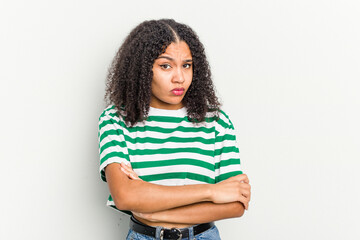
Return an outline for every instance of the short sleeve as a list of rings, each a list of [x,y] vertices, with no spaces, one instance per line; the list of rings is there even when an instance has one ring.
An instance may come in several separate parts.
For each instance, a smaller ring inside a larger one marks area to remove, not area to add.
[[[215,137],[215,174],[216,172],[215,181],[217,183],[242,173],[240,163],[239,149],[237,144],[235,132],[234,127],[229,117],[221,110],[219,119],[217,122]]]
[[[98,140],[99,144],[100,164],[100,176],[102,180],[106,182],[106,178],[104,169],[108,164],[116,162],[116,163],[129,162],[129,156],[124,134],[124,127],[122,126],[123,122],[119,118],[114,108],[111,108],[104,111],[99,118]]]

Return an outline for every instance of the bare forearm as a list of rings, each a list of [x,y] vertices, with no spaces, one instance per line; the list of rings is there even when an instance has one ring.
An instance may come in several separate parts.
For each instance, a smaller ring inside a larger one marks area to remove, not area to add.
[[[120,171],[116,165],[111,166],[109,165],[106,170],[107,179],[111,194],[117,207],[122,210],[127,210],[146,213],[149,212],[156,212],[204,201],[210,201],[211,194],[210,185],[205,184],[181,186],[162,186],[145,182],[146,181],[135,180],[131,180],[124,174]]]
[[[191,225],[209,222],[224,219],[238,217],[242,216],[244,212],[244,206],[241,202],[236,202],[221,204],[217,204],[210,202],[201,202],[203,203],[198,203],[167,210],[153,213],[151,214],[143,214],[138,216],[145,218],[153,222],[166,222],[170,223],[191,224]]]
[[[149,213],[162,211],[196,203],[211,202],[220,204],[224,203],[241,202],[247,207],[250,195],[250,187],[247,176],[243,174],[235,176],[216,184],[205,184],[178,186],[162,186],[145,182],[140,180],[129,179],[128,174],[131,178],[132,171],[122,171],[120,164],[112,163],[107,166],[105,170],[109,188],[117,208],[123,210],[129,210],[134,212]]]
[[[150,212],[154,212],[161,211],[178,207],[186,205],[210,200],[210,194],[209,185],[202,184],[200,185],[174,186],[162,186],[141,181],[130,181],[127,192],[122,194],[128,199],[131,199],[127,207],[131,211]]]

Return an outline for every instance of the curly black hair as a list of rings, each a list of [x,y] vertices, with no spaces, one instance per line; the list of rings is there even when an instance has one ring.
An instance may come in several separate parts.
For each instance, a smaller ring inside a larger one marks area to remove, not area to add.
[[[113,104],[119,112],[121,109],[125,114],[125,121],[132,126],[137,122],[146,119],[149,111],[151,95],[151,82],[153,78],[152,68],[155,60],[162,54],[171,43],[181,41],[186,42],[190,49],[192,55],[193,65],[193,77],[192,82],[182,101],[187,110],[188,118],[193,122],[201,122],[205,120],[205,116],[207,112],[214,112],[214,116],[218,117],[220,106],[221,105],[216,95],[211,76],[210,67],[206,57],[204,47],[195,32],[188,26],[184,24],[178,23],[172,19],[161,19],[157,20],[144,21],[132,30],[119,49],[109,69],[106,82],[106,90],[105,99],[108,104]]]

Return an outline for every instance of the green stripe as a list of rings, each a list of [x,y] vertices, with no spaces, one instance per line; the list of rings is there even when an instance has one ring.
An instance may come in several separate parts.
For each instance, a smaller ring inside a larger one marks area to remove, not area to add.
[[[101,134],[100,139],[99,141],[101,142],[104,138],[110,136],[110,135],[114,135],[118,136],[119,135],[117,130],[108,130],[106,131],[105,131]]]
[[[158,122],[175,123],[181,123],[182,121],[189,122],[188,118],[186,117],[178,117],[162,116],[149,116],[146,120],[146,121],[151,122]]]
[[[228,147],[224,147],[220,149],[215,150],[214,156],[216,156],[220,155],[224,153],[228,153],[232,152],[239,153],[239,149],[235,146],[230,146]]]
[[[236,136],[234,135],[229,134],[225,134],[221,136],[216,136],[215,141],[216,142],[222,142],[226,140],[236,140]]]
[[[217,122],[219,125],[226,129],[227,128],[229,128],[229,124],[228,124],[224,121],[221,119],[220,118]]]
[[[199,142],[205,144],[213,144],[213,139],[206,139],[201,137],[187,138],[173,137],[162,139],[153,138],[149,137],[141,138],[137,138],[133,139],[126,135],[123,135],[125,140],[133,144],[140,143],[149,143],[158,144],[170,142],[178,143],[183,142]],[[107,143],[101,147],[101,153],[105,149],[111,146],[115,146],[117,145],[121,147],[126,147],[126,143],[115,140]],[[102,133],[100,137],[100,142],[106,137],[111,135],[115,135],[117,138],[121,130],[107,130]],[[235,152],[239,152],[238,148],[234,146],[230,147],[224,147],[215,151],[215,155],[220,155],[222,151],[224,153],[233,151]],[[177,148],[181,150],[188,149],[189,151],[184,152],[194,152],[202,154],[203,150],[206,155],[212,156],[212,151],[199,149],[200,148]],[[215,142],[222,142],[226,140],[236,140],[236,137],[233,135],[227,134],[220,137],[216,137]],[[138,155],[151,154],[151,152],[159,150],[150,149],[148,153],[142,153],[148,150],[136,150],[139,152]],[[172,152],[170,153],[178,152],[173,149],[166,149],[165,152],[167,153]],[[133,152],[135,151],[130,149],[128,150]]]
[[[112,119],[108,120],[104,120],[100,125],[99,123],[99,129],[101,129],[107,125],[114,125],[114,123],[118,123],[117,124],[119,123],[117,122]],[[112,128],[114,128],[113,126]]]
[[[143,155],[162,154],[182,153],[195,153],[213,157],[214,155],[214,151],[212,150],[205,150],[198,148],[192,148],[186,147],[188,148],[166,148],[154,149],[134,150],[128,149],[129,155]]]
[[[231,122],[229,116],[222,110],[220,110],[220,112],[230,123],[231,126]]]
[[[182,137],[171,137],[163,139],[151,138],[153,137],[137,138],[133,139],[129,137],[124,139],[134,144],[137,143],[146,143],[161,144],[169,142],[182,143],[186,143],[184,142],[190,143],[188,142],[193,143],[197,142],[205,144],[214,144],[214,139],[207,139],[200,137],[180,138]]]
[[[116,140],[112,140],[114,141],[111,141],[101,146],[100,150],[100,154],[106,149],[110,147],[117,146],[122,147],[120,148],[125,148],[127,147],[125,142],[122,141],[122,142]]]
[[[217,183],[221,181],[225,180],[229,178],[237,175],[242,174],[242,171],[232,171],[234,172],[230,172],[223,174],[220,175],[215,178],[215,182]]]
[[[212,133],[212,128],[200,127],[196,128],[190,127],[179,126],[175,128],[165,128],[154,126],[147,126],[143,127],[134,127],[129,129],[129,132],[142,132],[151,131],[159,133],[172,133],[176,131],[183,132],[193,132],[198,133],[196,132]]]
[[[223,160],[222,161],[215,164],[215,169],[220,169],[218,168],[223,167],[231,165],[235,165],[240,164],[240,159],[238,158],[231,158],[233,159]]]
[[[143,176],[139,177],[143,180],[148,182],[161,180],[172,179],[188,179],[200,181],[206,183],[215,183],[215,180],[207,176],[205,176],[200,174],[181,172],[176,172],[172,173],[168,173],[158,174]]]
[[[134,139],[127,136],[125,136],[125,140],[133,144],[140,143],[144,143],[161,144],[170,142],[179,143],[185,143],[185,142],[189,143],[193,142],[197,142],[205,144],[214,144],[214,139],[207,139],[200,137],[192,137],[188,138],[176,137],[172,137],[161,139],[151,137],[147,137],[141,138],[139,137]]]
[[[121,152],[112,152],[110,153],[109,153],[102,158],[101,157],[100,164],[101,164],[108,159],[112,157],[117,157],[125,159],[128,161],[130,161],[128,155],[125,154]]]
[[[170,166],[181,165],[189,165],[202,167],[210,170],[214,171],[214,165],[210,163],[203,161],[194,159],[184,158],[180,158],[182,159],[164,160],[154,161],[136,162],[132,162],[131,165],[133,169],[147,168],[156,167]]]
[[[107,182],[105,174],[105,172],[102,168],[100,175],[101,173],[101,179],[105,182]]]
[[[108,111],[116,108],[115,107],[113,104],[113,106],[106,108],[99,117],[99,120],[103,117],[107,115],[108,115]]]
[[[178,137],[172,137],[161,139],[150,137],[146,137],[142,138],[138,137],[136,138],[132,138],[127,135],[123,135],[125,139],[126,142],[129,142],[133,144],[140,143],[145,143],[160,144],[170,142],[180,143],[187,142],[197,142],[205,144],[214,144],[214,139],[212,138],[208,139],[201,137],[190,137],[186,138]],[[114,136],[118,137],[118,130],[107,130],[102,133],[100,137],[100,142],[106,137],[112,135],[116,135]]]

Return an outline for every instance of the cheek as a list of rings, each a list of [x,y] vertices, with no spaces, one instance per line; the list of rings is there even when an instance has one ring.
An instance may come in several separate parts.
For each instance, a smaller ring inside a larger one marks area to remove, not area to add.
[[[193,78],[193,74],[194,73],[190,72],[186,75],[187,85],[189,86],[192,82]]]
[[[158,93],[166,91],[167,87],[167,84],[166,79],[163,75],[154,73],[154,76],[151,85],[153,94],[154,93]]]

